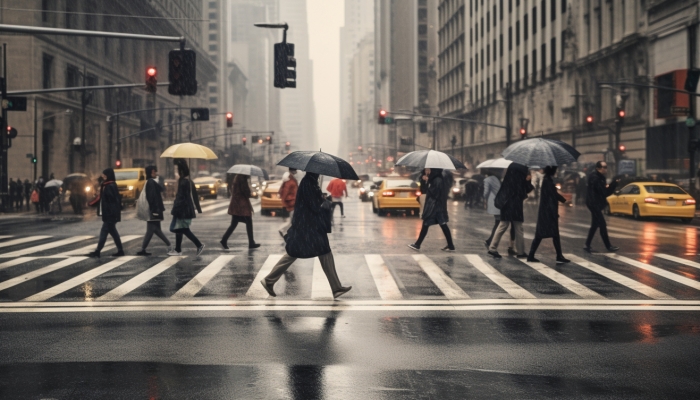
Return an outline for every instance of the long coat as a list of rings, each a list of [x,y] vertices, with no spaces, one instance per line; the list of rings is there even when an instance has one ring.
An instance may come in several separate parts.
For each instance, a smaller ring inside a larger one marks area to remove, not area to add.
[[[587,206],[595,210],[603,210],[607,203],[607,197],[613,194],[617,185],[617,181],[613,181],[607,189],[605,176],[597,171],[595,171],[588,176],[588,185],[586,201]]]
[[[178,181],[178,188],[171,213],[175,217],[179,219],[191,219],[196,218],[195,208],[198,213],[202,212],[199,201],[199,197],[196,193],[196,189],[194,183],[187,177],[181,177]]]
[[[508,168],[500,189],[496,196],[494,203],[496,207],[500,207],[500,221],[520,222],[524,222],[523,201],[528,198],[528,193],[532,191],[534,187],[526,178],[528,171],[527,167],[516,163],[511,163]]]
[[[296,197],[298,189],[298,184],[296,178],[291,174],[287,173],[287,175],[280,188],[279,193],[280,198],[287,212],[294,210],[295,206]]]
[[[163,190],[161,186],[153,179],[148,179],[145,187],[146,193],[146,199],[148,203],[150,213],[148,221],[160,221],[164,220],[164,213],[165,209],[161,193]]]
[[[500,211],[494,204],[495,197],[501,186],[501,182],[496,176],[492,175],[484,180],[484,191],[483,196],[487,202],[487,213],[491,215],[500,215]]]
[[[442,176],[436,176],[429,182],[426,199],[423,211],[422,217],[424,224],[431,225],[439,224],[441,225],[449,222],[449,219],[447,211],[447,191],[450,187],[446,187],[444,180]]]
[[[541,191],[536,230],[536,235],[545,238],[553,237],[558,235],[558,202],[565,203],[566,199],[559,194],[551,176],[545,175],[541,182]]]
[[[327,233],[329,229],[328,223],[321,209],[324,199],[318,181],[312,174],[307,173],[305,177],[301,180],[297,194],[291,228],[288,231],[286,241],[286,251],[288,255],[297,258],[312,258],[327,254],[331,251]]]
[[[228,210],[228,214],[234,216],[251,217],[253,210],[252,205],[250,201],[251,193],[250,188],[246,182],[242,190],[238,190],[234,183],[234,185],[231,198]]]
[[[101,216],[103,222],[116,223],[121,221],[121,202],[117,186],[115,181],[107,180],[101,185],[100,192],[100,198],[97,210],[98,216]]]

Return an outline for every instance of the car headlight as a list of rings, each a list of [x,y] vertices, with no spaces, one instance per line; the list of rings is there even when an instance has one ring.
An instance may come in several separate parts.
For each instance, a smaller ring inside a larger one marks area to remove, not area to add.
[[[200,189],[200,185],[195,185],[196,189]]]
[[[365,193],[366,190],[363,188],[361,188],[360,191],[361,193]]]
[[[459,192],[461,190],[458,188],[454,188],[451,190],[455,193]]]
[[[373,197],[374,195],[373,191],[372,193],[371,191],[369,194],[370,197]]]
[[[215,185],[213,184],[209,184],[209,188],[214,188]]]
[[[86,186],[85,188],[85,192],[89,192],[91,191],[91,187],[90,186]]]
[[[130,186],[132,185],[128,186],[128,190],[131,191],[134,189],[134,186]]]

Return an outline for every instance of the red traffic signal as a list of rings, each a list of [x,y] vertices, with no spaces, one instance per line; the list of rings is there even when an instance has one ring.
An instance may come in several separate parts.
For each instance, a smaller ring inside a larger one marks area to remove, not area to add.
[[[619,110],[618,113],[618,117],[623,118],[625,117],[625,111],[623,110]]]
[[[594,121],[594,117],[592,115],[588,115],[586,118],[586,123],[588,124],[592,124]]]
[[[150,93],[156,93],[157,89],[157,69],[154,67],[148,67],[146,70],[146,91]]]
[[[519,131],[522,136],[525,136],[527,134],[527,130],[524,128],[520,128],[520,131]]]
[[[618,148],[621,153],[624,153],[626,150],[626,146],[622,144],[620,144]]]
[[[243,146],[246,146],[247,140],[247,139],[248,138],[244,137],[243,136],[242,141]]]
[[[147,76],[152,77],[156,77],[157,75],[157,69],[154,67],[149,67],[147,70]]]
[[[122,164],[121,160],[117,159],[115,162],[115,166],[118,168],[121,168]]]
[[[231,112],[227,112],[226,115],[226,126],[228,127],[232,127],[233,125],[233,113]]]
[[[14,128],[10,126],[7,126],[7,134],[9,139],[13,139],[17,137],[18,133],[18,131]]]
[[[385,124],[386,119],[387,115],[388,114],[386,110],[380,108],[378,118],[378,123],[381,124]]]
[[[272,144],[272,138],[271,136],[267,136],[266,139],[266,141],[269,143],[267,144]]]

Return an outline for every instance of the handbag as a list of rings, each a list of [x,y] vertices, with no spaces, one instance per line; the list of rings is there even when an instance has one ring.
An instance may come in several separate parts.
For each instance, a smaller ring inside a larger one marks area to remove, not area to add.
[[[143,221],[147,221],[151,218],[150,213],[150,207],[147,199],[145,187],[144,186],[144,190],[140,194],[139,198],[137,200],[137,218]]]
[[[170,225],[170,231],[174,233],[176,233],[181,230],[189,228],[191,224],[191,219],[182,219],[174,217]]]
[[[38,191],[36,189],[34,190],[33,190],[31,194],[30,201],[35,204],[39,203],[40,201],[40,199]]]

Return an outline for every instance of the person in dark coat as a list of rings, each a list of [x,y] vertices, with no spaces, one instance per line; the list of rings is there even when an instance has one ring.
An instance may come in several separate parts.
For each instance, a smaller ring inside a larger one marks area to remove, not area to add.
[[[178,181],[178,187],[171,214],[173,217],[170,228],[171,232],[176,233],[176,248],[167,254],[173,256],[182,256],[181,247],[183,236],[185,236],[194,243],[197,248],[197,257],[201,254],[205,246],[199,240],[192,232],[189,227],[192,219],[196,218],[196,212],[202,213],[195,185],[190,178],[190,171],[184,159],[175,159],[175,164],[177,165],[179,178]]]
[[[589,175],[586,202],[587,207],[591,213],[592,221],[586,241],[584,249],[587,252],[592,252],[591,243],[597,229],[600,228],[601,237],[608,251],[613,252],[619,250],[619,247],[613,246],[610,242],[607,231],[607,226],[602,211],[607,204],[607,197],[613,194],[618,182],[614,180],[606,189],[606,179],[604,173],[607,172],[607,164],[603,161],[596,162],[596,170]]]
[[[253,219],[252,221],[253,208],[250,199],[252,195],[248,181],[248,176],[239,174],[234,178],[230,204],[228,210],[228,214],[232,216],[230,225],[221,239],[220,243],[225,250],[229,249],[227,241],[236,228],[239,222],[245,224],[249,243],[247,248],[252,249],[260,248],[260,244],[255,243],[253,233]]]
[[[455,248],[449,228],[447,224],[449,221],[447,210],[447,203],[448,193],[451,187],[446,184],[446,180],[443,176],[443,170],[426,168],[425,174],[422,179],[427,180],[428,186],[425,204],[422,215],[423,224],[418,238],[416,242],[407,246],[414,250],[419,251],[421,245],[427,234],[429,227],[436,224],[440,226],[444,234],[447,241],[447,246],[441,249],[444,251],[453,252]]]
[[[553,242],[556,252],[556,264],[569,263],[568,259],[564,258],[561,248],[561,244],[558,226],[558,202],[565,203],[566,199],[558,193],[553,178],[557,170],[557,166],[549,166],[544,168],[544,176],[541,183],[541,190],[538,214],[535,237],[531,245],[531,248],[527,260],[529,262],[540,262],[535,257],[536,251],[543,238],[553,238]]]
[[[512,224],[515,228],[515,249],[517,258],[523,258],[527,257],[524,248],[524,237],[522,225],[524,220],[523,203],[527,196],[534,188],[531,182],[531,176],[527,167],[518,163],[513,163],[509,165],[500,188],[494,201],[494,205],[500,209],[500,222],[489,247],[488,254],[496,258],[502,258],[497,250],[499,244],[502,237]]]
[[[262,285],[271,297],[275,297],[274,285],[297,258],[309,258],[318,257],[329,283],[335,299],[351,290],[353,286],[343,287],[337,275],[328,237],[331,228],[329,220],[322,210],[325,200],[319,184],[319,174],[307,172],[299,185],[291,227],[288,231],[286,237],[286,253],[267,276],[260,281]]]
[[[9,205],[9,209],[12,210],[16,204],[16,200],[15,196],[16,192],[16,184],[12,178],[10,178],[8,183],[9,187],[8,196]]]
[[[148,179],[145,185],[145,194],[149,209],[149,218],[147,221],[147,230],[142,243],[142,249],[136,254],[140,256],[151,256],[146,250],[154,234],[160,238],[167,247],[167,252],[172,252],[171,243],[162,231],[160,222],[164,220],[164,213],[165,209],[162,196],[164,189],[158,182],[158,172],[156,166],[147,166],[145,169]]]
[[[15,200],[16,208],[18,212],[21,212],[23,207],[24,191],[24,187],[22,181],[18,178],[16,181],[15,196]]]
[[[105,244],[108,234],[112,236],[117,248],[117,252],[111,256],[116,257],[125,256],[120,236],[116,228],[116,224],[121,221],[121,201],[116,182],[115,174],[112,168],[104,169],[102,176],[103,182],[100,188],[99,197],[90,203],[97,206],[97,215],[102,217],[103,224],[101,230],[97,247],[93,252],[89,253],[88,257],[100,257],[100,253]]]
[[[24,195],[26,203],[26,211],[30,211],[31,196],[32,190],[32,185],[28,179],[25,179],[24,184]]]

